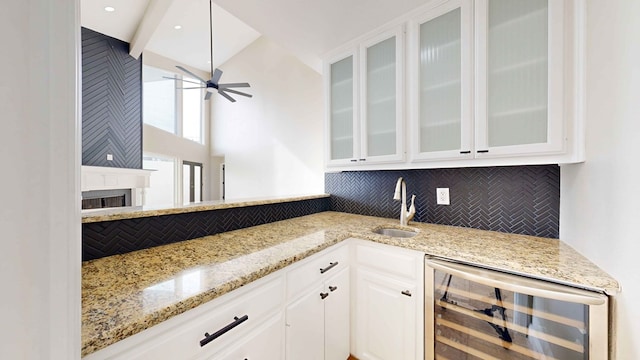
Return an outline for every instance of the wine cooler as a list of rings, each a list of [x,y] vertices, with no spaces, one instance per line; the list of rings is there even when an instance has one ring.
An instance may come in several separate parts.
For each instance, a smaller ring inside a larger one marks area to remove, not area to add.
[[[608,358],[608,299],[606,295],[575,288],[436,259],[427,258],[425,265],[425,359],[451,360],[500,359],[529,360],[533,359],[582,360],[600,360]]]

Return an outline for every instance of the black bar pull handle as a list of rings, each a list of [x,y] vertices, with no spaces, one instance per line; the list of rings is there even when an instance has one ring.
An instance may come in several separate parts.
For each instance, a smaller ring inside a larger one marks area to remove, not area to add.
[[[355,159],[352,159],[349,161],[353,162],[357,162],[359,160]]]
[[[245,315],[241,317],[234,317],[234,321],[212,334],[206,333],[204,334],[205,338],[200,341],[200,346],[202,347],[231,330],[242,323],[248,320],[248,315]]]
[[[477,150],[477,153],[487,153],[490,151],[488,150]]]
[[[329,290],[332,292],[336,290],[337,290],[337,286],[329,286]]]
[[[472,152],[468,150],[466,151],[460,151],[460,154],[469,154]]]
[[[360,161],[366,161],[366,158],[362,158],[360,159],[358,160]]]
[[[334,267],[338,265],[338,261],[334,262],[330,262],[329,266],[325,267],[327,268],[322,268],[320,269],[320,273],[323,274]]]
[[[412,295],[410,291],[409,290],[405,290],[400,293],[406,296],[411,297]]]
[[[322,300],[323,300],[329,296],[329,294],[327,293],[322,293],[321,291],[320,296]]]

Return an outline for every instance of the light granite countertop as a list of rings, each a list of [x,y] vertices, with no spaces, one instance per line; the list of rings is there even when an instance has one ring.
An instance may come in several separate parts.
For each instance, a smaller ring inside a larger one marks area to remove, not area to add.
[[[263,205],[307,200],[324,198],[328,198],[330,194],[319,194],[315,195],[305,195],[282,197],[268,197],[243,199],[207,201],[182,205],[150,206],[138,206],[117,208],[99,209],[82,210],[82,223],[88,223],[129,219],[167,215],[223,209]]]
[[[559,240],[448,226],[411,222],[408,227],[418,232],[415,237],[402,239],[375,234],[372,230],[381,227],[399,227],[398,220],[334,212],[325,212],[315,214],[114,256],[84,262],[82,266],[82,356],[89,354],[213,299],[342,241],[353,237],[415,250],[431,255],[507,272],[614,295],[619,291],[619,283],[587,259]]]

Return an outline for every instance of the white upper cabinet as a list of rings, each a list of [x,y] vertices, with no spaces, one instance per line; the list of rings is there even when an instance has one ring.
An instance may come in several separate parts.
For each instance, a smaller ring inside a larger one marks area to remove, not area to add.
[[[403,100],[404,68],[404,32],[402,26],[391,31],[383,33],[368,40],[360,46],[361,70],[361,118],[362,130],[361,161],[373,162],[385,162],[400,161],[404,159],[403,128],[403,116],[404,104]]]
[[[403,98],[404,70],[404,27],[398,27],[376,35],[360,43],[351,50],[341,53],[327,61],[325,67],[327,110],[327,162],[328,166],[363,165],[374,163],[384,163],[404,161],[403,122],[404,102]]]
[[[471,0],[459,0],[448,2],[426,12],[410,22],[411,33],[410,46],[410,68],[415,71],[409,80],[412,95],[411,110],[412,159],[418,160],[472,158],[472,88],[472,11]]]
[[[477,71],[476,104],[476,152],[477,156],[510,156],[535,153],[557,153],[563,150],[563,127],[564,121],[563,100],[564,46],[563,1],[551,0],[476,0],[476,67]]]
[[[330,58],[325,68],[328,104],[328,166],[341,165],[342,169],[386,169],[574,163],[584,161],[584,136],[583,129],[584,99],[585,5],[583,0],[433,0],[377,30],[345,45],[341,56]],[[339,88],[344,81],[346,89]]]
[[[327,82],[326,83],[328,108],[327,115],[328,152],[328,163],[339,165],[351,163],[359,154],[359,136],[357,104],[357,54],[355,50],[341,55],[330,61],[325,69]]]

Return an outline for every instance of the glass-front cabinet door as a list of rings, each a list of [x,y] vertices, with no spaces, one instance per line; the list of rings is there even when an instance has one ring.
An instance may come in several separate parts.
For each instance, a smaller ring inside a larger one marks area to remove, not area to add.
[[[472,21],[473,17],[471,0],[452,0],[433,8],[411,21],[410,67],[418,71],[408,80],[411,88],[412,156],[412,160],[437,160],[461,158],[472,158],[472,104],[471,100],[472,88],[471,76],[472,72]]]
[[[564,121],[563,106],[563,2],[550,0],[476,0],[476,59],[477,63],[476,102],[476,152],[478,157],[560,152],[563,148],[563,125]]]
[[[372,38],[360,46],[361,70],[361,151],[360,162],[389,162],[398,161],[404,159],[403,138],[403,115],[404,105],[403,101],[404,67],[404,32],[403,27],[398,27],[392,31],[386,32]]]
[[[497,359],[514,360],[553,359],[572,360],[607,359],[607,326],[608,299],[606,295],[573,288],[453,263],[428,259],[426,263],[425,284],[426,295],[425,344],[426,359]]]
[[[329,93],[325,95],[328,101],[327,122],[328,150],[327,163],[335,165],[346,164],[351,164],[358,161],[359,155],[359,136],[357,102],[357,53],[353,51],[337,57],[330,61],[325,68],[327,75],[328,82],[325,87]]]

